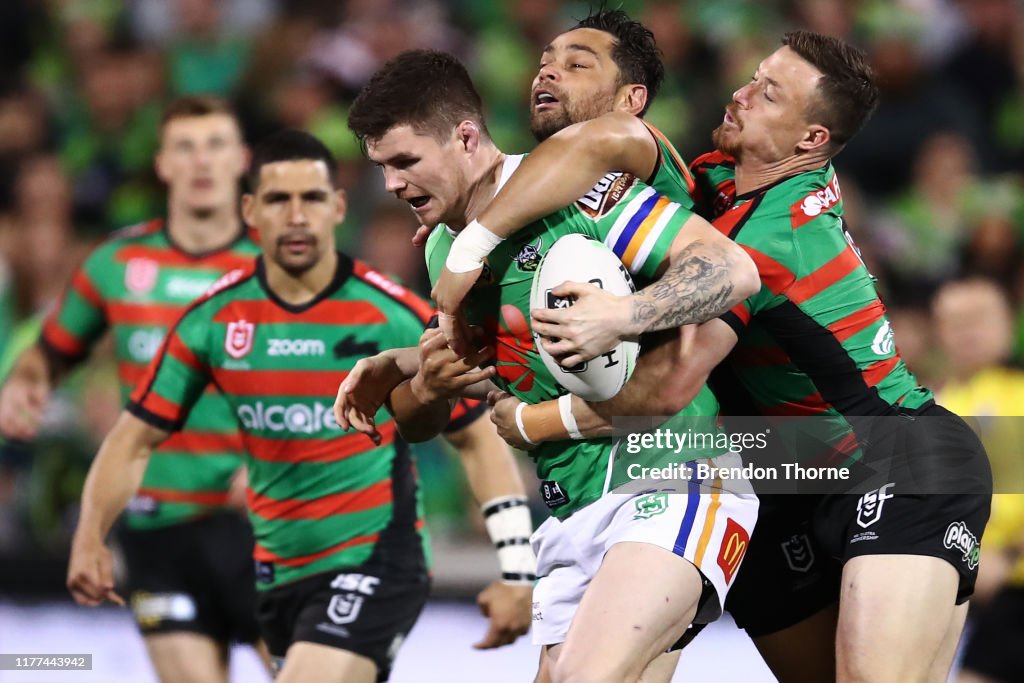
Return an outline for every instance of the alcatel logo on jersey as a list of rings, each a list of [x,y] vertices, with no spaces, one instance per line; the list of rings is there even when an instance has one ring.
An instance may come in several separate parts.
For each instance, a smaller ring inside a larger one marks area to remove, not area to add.
[[[255,327],[255,325],[243,319],[238,321],[227,323],[224,346],[225,350],[229,356],[235,359],[240,359],[244,357],[252,350]]]
[[[258,400],[255,404],[243,404],[237,407],[237,414],[244,428],[251,431],[266,430],[273,432],[286,432],[308,434],[316,434],[323,430],[336,431],[340,429],[335,420],[332,406],[327,406],[317,401],[311,406],[303,404],[279,405],[268,405]]]
[[[323,341],[316,339],[269,339],[267,354],[270,356],[323,356],[326,351],[326,347]]]
[[[126,289],[134,295],[143,295],[149,293],[155,286],[159,273],[159,267],[156,261],[146,258],[131,258],[126,262],[124,281]]]

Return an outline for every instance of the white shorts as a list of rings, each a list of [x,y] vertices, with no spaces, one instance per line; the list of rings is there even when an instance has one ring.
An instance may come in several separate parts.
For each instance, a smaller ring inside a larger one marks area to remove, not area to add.
[[[685,484],[687,493],[668,492],[679,488],[651,489],[637,493],[610,493],[563,520],[549,518],[532,534],[531,544],[537,557],[537,579],[533,594],[532,640],[535,645],[550,645],[563,642],[583,595],[610,548],[620,542],[642,542],[659,546],[692,563],[712,585],[716,594],[699,608],[693,623],[710,623],[721,615],[727,592],[745,554],[757,518],[758,502],[754,493],[738,493],[722,489],[720,480],[702,482],[695,477]],[[739,455],[730,453],[713,459],[716,466],[742,466]]]

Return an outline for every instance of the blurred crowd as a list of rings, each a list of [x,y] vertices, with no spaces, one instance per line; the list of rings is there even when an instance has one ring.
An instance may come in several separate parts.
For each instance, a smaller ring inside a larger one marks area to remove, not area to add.
[[[160,110],[170,97],[187,93],[220,93],[236,103],[249,141],[284,126],[306,128],[327,142],[339,157],[351,210],[339,233],[342,247],[425,293],[423,258],[408,242],[417,225],[408,209],[388,196],[345,125],[348,105],[375,69],[405,48],[432,47],[455,52],[468,64],[487,106],[491,132],[502,149],[527,151],[534,145],[527,128],[527,95],[545,42],[589,12],[589,3],[546,0],[19,0],[0,3],[0,374],[58,296],[74,267],[111,230],[163,214],[165,197],[152,167]],[[674,141],[688,160],[707,150],[726,102],[789,28],[800,27],[845,38],[867,50],[882,88],[881,105],[867,127],[837,159],[849,226],[889,305],[898,344],[915,373],[971,415],[1024,415],[1024,376],[1011,367],[1024,353],[1024,3],[1020,0],[624,0],[620,5],[654,30],[666,62],[667,81],[647,117]],[[73,509],[90,456],[120,408],[113,365],[99,361],[78,376],[49,413],[47,436],[31,450],[8,444],[0,449],[0,555],[22,553],[26,545],[51,553],[64,553]],[[458,468],[441,455],[424,463],[429,506],[460,520]]]

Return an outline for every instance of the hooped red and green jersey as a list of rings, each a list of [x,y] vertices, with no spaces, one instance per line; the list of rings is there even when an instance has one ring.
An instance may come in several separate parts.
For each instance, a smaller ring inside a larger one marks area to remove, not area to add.
[[[426,540],[412,454],[397,436],[395,422],[383,407],[375,419],[384,440],[376,447],[363,433],[342,430],[334,420],[332,408],[338,386],[359,359],[389,348],[415,346],[433,312],[428,303],[365,265],[340,254],[333,282],[309,302],[298,307],[280,300],[268,286],[262,258],[252,273],[229,274],[215,290],[195,303],[176,324],[132,396],[128,410],[151,425],[172,432],[180,428],[195,409],[197,400],[214,386],[224,396],[241,431],[249,468],[247,501],[254,534],[259,586],[263,590],[316,573],[378,559],[424,570]]]
[[[244,232],[228,245],[210,253],[192,254],[174,244],[162,219],[120,230],[95,249],[79,269],[55,309],[46,317],[39,341],[43,351],[71,365],[82,361],[108,329],[112,333],[122,396],[126,399],[161,344],[167,332],[184,310],[225,273],[241,268],[252,268],[260,247]],[[130,527],[143,529],[164,527],[208,513],[225,505],[230,483],[242,461],[242,446],[234,419],[225,401],[213,391],[199,397],[199,408],[183,429],[153,452],[139,494],[131,502],[123,519]]]
[[[741,245],[757,264],[762,288],[723,317],[739,336],[729,364],[760,414],[772,416],[821,416],[842,418],[891,414],[896,406],[916,408],[933,398],[930,391],[920,386],[899,355],[885,308],[843,220],[842,191],[831,163],[743,195],[736,195],[734,159],[715,151],[696,159],[691,167],[697,179],[700,199],[710,207],[715,227]]]
[[[579,233],[604,242],[616,253],[641,287],[654,278],[667,258],[676,234],[691,215],[692,202],[679,179],[687,174],[662,151],[657,175],[678,174],[662,180],[689,203],[685,206],[674,202],[629,174],[609,173],[589,193],[570,206],[523,228],[491,251],[482,274],[467,301],[466,312],[470,323],[481,326],[496,351],[496,384],[531,405],[566,394],[539,358],[530,326],[530,300],[533,277],[544,254],[562,236]],[[543,443],[529,453],[535,461],[547,505],[555,516],[564,518],[627,481],[627,456],[646,466],[711,457],[723,452],[713,446],[676,453],[649,450],[640,455],[625,456],[624,449],[614,451],[611,439]],[[719,404],[706,386],[677,418],[690,429],[714,430]],[[430,279],[436,283],[456,236],[442,224],[432,232],[425,251]],[[498,187],[508,179],[524,157],[506,156]]]

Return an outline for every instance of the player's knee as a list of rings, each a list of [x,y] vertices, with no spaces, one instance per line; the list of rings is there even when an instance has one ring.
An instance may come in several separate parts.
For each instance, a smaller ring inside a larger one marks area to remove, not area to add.
[[[836,683],[928,683],[928,672],[926,667],[915,666],[908,662],[896,662],[875,656],[862,656],[838,662]]]

